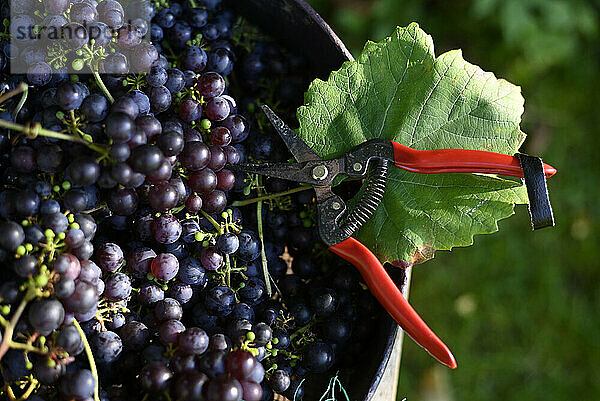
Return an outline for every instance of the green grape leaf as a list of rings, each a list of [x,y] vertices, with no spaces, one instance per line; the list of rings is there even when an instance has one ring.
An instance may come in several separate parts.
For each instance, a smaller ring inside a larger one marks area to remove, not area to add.
[[[298,134],[324,159],[338,157],[360,143],[373,138],[389,139],[417,149],[437,149],[450,148],[484,150],[508,154],[515,154],[526,136],[519,127],[524,101],[518,87],[464,60],[460,50],[454,50],[435,57],[432,38],[419,28],[417,23],[404,28],[397,27],[393,35],[378,43],[367,42],[358,60],[344,63],[340,70],[331,73],[328,81],[314,80],[305,95],[305,105],[299,108],[297,114],[300,125]],[[422,174],[409,172],[392,166],[383,200],[372,218],[354,235],[375,253],[381,261],[418,263],[433,257],[434,250],[448,250],[454,247],[472,245],[474,235],[498,231],[497,221],[513,214],[515,204],[528,202],[522,182],[481,174]]]

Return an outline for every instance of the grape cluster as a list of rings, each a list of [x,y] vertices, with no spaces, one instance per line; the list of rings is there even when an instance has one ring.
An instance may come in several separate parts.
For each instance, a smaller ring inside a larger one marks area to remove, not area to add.
[[[18,0],[25,12],[58,25],[67,15],[70,24],[105,25],[116,32],[104,52],[65,52],[65,59],[87,56],[86,66],[99,66],[98,74],[64,74],[53,66],[50,54],[0,41],[0,265],[0,365],[6,389],[36,400],[88,400],[98,396],[103,400],[165,399],[223,401],[273,400],[275,392],[300,401],[305,396],[304,380],[346,364],[347,351],[368,340],[370,322],[378,315],[375,303],[352,268],[326,253],[318,240],[313,193],[290,182],[234,172],[232,166],[242,161],[288,160],[290,155],[257,109],[257,101],[281,105],[281,114],[291,115],[307,82],[301,60],[249,28],[241,33],[236,15],[218,0],[176,2],[132,0],[124,7],[115,1]],[[49,80],[33,74],[7,74],[10,59],[31,53],[55,70]],[[117,27],[136,13],[148,18],[137,17],[134,28],[123,32]],[[133,74],[123,67],[128,63],[143,64],[145,73]],[[94,40],[82,38],[79,50],[101,46]],[[148,31],[152,44],[137,41]],[[8,19],[9,9],[2,5],[1,16]],[[11,22],[25,18],[20,14],[11,16]]]
[[[7,16],[9,7],[14,14],[10,18],[10,27],[11,41],[4,44],[4,50],[12,65],[13,70],[25,73],[29,84],[41,86],[52,85],[68,79],[68,72],[100,72],[114,74],[147,71],[158,55],[157,49],[145,39],[151,35],[149,23],[155,15],[155,9],[150,3],[142,1],[129,2],[125,7],[118,0],[86,1],[51,0],[42,2],[27,0],[20,0],[12,2],[3,2],[3,15]]]

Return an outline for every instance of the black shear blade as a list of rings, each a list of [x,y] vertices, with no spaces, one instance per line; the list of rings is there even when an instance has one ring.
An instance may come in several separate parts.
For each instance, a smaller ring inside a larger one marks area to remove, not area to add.
[[[267,105],[262,104],[260,107],[267,117],[294,157],[297,162],[301,162],[319,160],[323,159],[291,129],[287,125],[284,121],[279,118]]]
[[[300,164],[292,163],[247,163],[243,164],[241,163],[233,166],[235,170],[250,174],[257,174],[268,177],[277,178],[285,180],[289,180],[301,183],[313,184],[314,179],[310,178],[307,179],[307,174]]]

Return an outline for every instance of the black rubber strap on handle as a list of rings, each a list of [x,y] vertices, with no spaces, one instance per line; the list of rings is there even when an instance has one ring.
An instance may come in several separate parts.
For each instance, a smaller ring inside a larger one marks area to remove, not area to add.
[[[532,228],[534,230],[555,225],[554,218],[550,202],[543,165],[541,158],[531,156],[524,154],[517,153],[516,156],[518,157],[524,176],[523,181],[526,185],[529,201],[528,207],[531,220]]]

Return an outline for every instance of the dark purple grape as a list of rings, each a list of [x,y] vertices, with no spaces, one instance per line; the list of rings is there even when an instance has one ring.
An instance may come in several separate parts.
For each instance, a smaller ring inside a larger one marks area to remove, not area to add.
[[[80,370],[75,370],[64,377],[60,385],[61,393],[66,394],[69,398],[80,399],[88,399],[92,397],[96,382],[91,371],[87,369],[78,369]]]
[[[203,373],[193,370],[189,371],[186,371],[179,375],[174,388],[178,399],[184,401],[198,401],[204,399],[203,392],[208,382],[208,377]]]
[[[165,87],[173,94],[180,92],[185,86],[185,78],[183,72],[180,70],[175,68],[167,69],[168,78],[166,84],[165,82]]]
[[[168,293],[169,296],[175,299],[183,305],[188,303],[192,299],[194,295],[194,291],[190,285],[181,282],[177,282],[169,286]]]
[[[206,292],[205,299],[205,307],[209,313],[215,316],[226,316],[231,313],[235,304],[235,295],[231,288],[222,286],[218,286],[210,289]]]
[[[202,107],[199,102],[193,99],[187,99],[181,103],[178,108],[178,114],[181,120],[188,123],[197,120],[201,117],[202,113]]]
[[[235,173],[227,169],[223,169],[217,173],[217,188],[224,191],[228,191],[234,188],[236,182],[236,178]]]
[[[308,343],[303,352],[302,363],[306,369],[313,373],[323,373],[333,366],[334,358],[334,352],[331,346],[325,342],[317,342]]]
[[[96,8],[98,13],[98,19],[103,22],[107,24],[111,29],[118,29],[123,25],[124,21],[124,11],[122,6],[120,2],[115,0],[105,0],[100,2]]]
[[[223,75],[227,75],[232,72],[233,66],[233,57],[232,53],[228,50],[223,48],[218,48],[211,51],[208,55],[208,60],[206,69],[212,71],[216,72]]]
[[[64,254],[57,257],[53,264],[54,271],[64,276],[74,280],[77,279],[80,274],[81,270],[81,266],[80,262],[74,255],[70,254]]]
[[[68,222],[67,218],[63,213],[58,212],[52,214],[44,215],[42,222],[42,227],[46,228],[50,228],[54,233],[58,233],[66,231],[68,227]]]
[[[122,340],[123,346],[126,350],[138,351],[145,347],[149,341],[150,334],[147,326],[140,322],[136,321],[131,321],[124,324],[120,329],[119,334]]]
[[[206,52],[201,48],[197,46],[187,46],[183,52],[181,62],[184,69],[193,71],[197,73],[202,71],[205,69],[208,59]]]
[[[151,187],[148,193],[148,199],[151,206],[155,209],[159,211],[166,211],[176,206],[178,202],[179,198],[177,192],[173,186],[167,182],[162,182]]]
[[[142,278],[146,276],[150,271],[150,267],[152,260],[156,257],[156,253],[152,249],[145,247],[135,248],[127,257],[127,267],[130,272],[137,278]]]
[[[7,251],[11,252],[15,251],[17,247],[21,245],[25,239],[25,234],[22,226],[12,221],[6,222],[0,222],[0,246]]]
[[[212,144],[209,148],[211,155],[210,161],[209,162],[208,167],[215,172],[222,170],[225,165],[227,161],[226,155],[221,147]]]
[[[179,335],[178,340],[178,349],[189,354],[193,354],[200,355],[204,353],[208,348],[209,338],[205,331],[201,329],[196,327],[192,327],[187,329]]]
[[[199,212],[202,208],[202,198],[199,196],[195,194],[190,194],[188,198],[186,199],[185,204],[186,209],[191,212],[195,213]]]
[[[225,81],[222,76],[215,72],[209,72],[202,74],[198,80],[198,88],[199,92],[204,98],[208,99],[213,98],[219,96],[224,93],[225,87]]]
[[[108,74],[126,74],[129,70],[129,62],[126,56],[118,51],[114,53],[110,53],[104,61],[103,66],[104,72]]]
[[[99,178],[101,171],[100,167],[96,161],[92,158],[85,157],[81,157],[74,160],[67,168],[67,173],[72,184],[76,186],[88,186],[94,184]]]
[[[157,136],[161,134],[162,130],[162,126],[159,120],[155,117],[151,115],[144,115],[136,118],[136,126],[144,131],[149,142],[152,142]]]
[[[96,260],[99,267],[103,270],[109,272],[113,272],[122,266],[124,259],[124,255],[122,250],[117,244],[111,243],[106,243],[99,247],[96,253]]]
[[[155,218],[151,225],[152,232],[154,237],[156,241],[162,244],[170,244],[175,242],[180,237],[182,232],[182,228],[181,224],[178,219],[174,216],[169,214],[164,214],[156,218]]]
[[[88,260],[80,261],[80,272],[78,278],[80,280],[87,281],[91,283],[94,282],[100,278],[102,274],[102,270],[93,262]]]
[[[177,132],[173,131],[169,131],[164,133],[158,137],[157,142],[158,147],[160,148],[164,155],[168,157],[173,156],[179,155],[183,149],[185,144],[183,136]]]
[[[154,19],[154,20],[161,28],[166,29],[173,27],[175,25],[176,19],[175,17],[169,8],[162,8],[157,14]]]
[[[70,356],[76,356],[81,353],[84,349],[83,341],[76,327],[72,325],[69,325],[62,328],[58,333],[56,340],[56,344],[69,353]]]
[[[25,173],[30,173],[36,170],[36,158],[35,151],[31,147],[27,146],[19,146],[14,148],[11,154],[11,165],[20,172]]]
[[[207,401],[242,401],[242,387],[239,382],[239,381],[231,377],[217,377],[209,381],[206,391],[206,397]]]
[[[140,384],[145,391],[152,392],[161,393],[167,390],[174,374],[164,365],[159,363],[152,363],[142,369],[139,376]]]
[[[103,331],[94,336],[91,340],[90,343],[96,362],[102,364],[111,364],[117,360],[122,352],[123,346],[121,338],[115,333],[111,331]]]
[[[160,166],[154,173],[147,175],[147,180],[151,183],[156,184],[160,184],[165,182],[171,177],[172,173],[173,167],[169,161],[165,158],[162,162]]]
[[[161,300],[164,299],[164,292],[162,288],[153,283],[146,283],[141,286],[138,294],[138,298],[139,302],[143,305],[152,304]]]
[[[38,61],[29,66],[27,72],[27,79],[30,84],[34,85],[43,86],[49,83],[51,78],[52,69],[46,62],[42,61]]]
[[[98,294],[94,285],[84,281],[76,281],[75,290],[72,295],[63,301],[65,306],[68,311],[76,313],[83,313],[87,312],[95,306],[98,300]]]
[[[111,211],[117,215],[126,216],[130,215],[134,213],[137,207],[137,203],[138,199],[136,192],[132,189],[128,188],[118,188],[110,192],[109,197],[107,204]]]
[[[93,122],[100,122],[104,120],[108,114],[109,108],[109,103],[105,96],[100,93],[93,93],[84,100],[81,107],[80,111],[85,117],[88,121]]]
[[[131,283],[131,279],[127,275],[123,273],[118,272],[108,276],[105,280],[105,289],[103,293],[104,298],[110,301],[121,301],[125,299],[130,295],[132,290]]]
[[[247,380],[243,380],[239,382],[242,387],[242,397],[244,401],[261,401],[263,394],[262,388],[260,384],[256,382]]]
[[[197,259],[189,257],[182,260],[180,266],[178,277],[181,282],[191,285],[198,286],[204,286],[208,280],[205,270]]]
[[[124,24],[122,27],[116,30],[117,36],[116,45],[123,49],[131,49],[138,45],[142,42],[142,35],[134,25],[130,24]]]
[[[160,325],[158,330],[160,342],[164,345],[173,344],[177,343],[178,338],[181,333],[185,331],[185,326],[178,320],[171,319],[164,322]]]
[[[79,248],[85,240],[85,236],[82,230],[72,228],[67,231],[65,237],[65,243],[69,249],[74,249]]]
[[[116,143],[111,146],[109,156],[116,162],[123,162],[129,158],[131,151],[128,145],[124,143]]]
[[[230,144],[232,140],[232,136],[229,130],[225,127],[215,127],[211,132],[211,144],[218,146],[226,146]]]
[[[139,107],[135,101],[131,97],[127,96],[123,96],[116,99],[116,101],[112,104],[111,109],[111,117],[117,113],[122,113],[127,115],[133,120],[137,118],[140,112]],[[133,134],[135,125],[133,121],[125,120],[127,121],[127,129]]]
[[[32,303],[29,310],[28,317],[30,323],[36,331],[45,336],[56,330],[63,322],[65,313],[63,306],[59,301],[52,299],[41,299],[43,300],[38,300]]]
[[[42,172],[51,173],[56,173],[59,169],[62,163],[63,159],[63,152],[61,148],[57,145],[53,144],[48,144],[37,147],[35,160],[37,163],[38,167]]]
[[[210,193],[202,196],[203,204],[202,210],[209,214],[218,214],[224,211],[227,205],[227,200],[226,196],[224,192],[220,190],[215,190]]]
[[[243,350],[236,350],[231,353],[228,357],[226,361],[226,368],[229,374],[239,380],[247,379],[250,375],[254,369],[257,362],[250,352]]]
[[[183,150],[179,156],[179,160],[184,167],[191,171],[195,171],[200,170],[206,167],[210,160],[210,153],[209,148],[206,144],[196,141],[191,142],[186,142],[185,146]]]
[[[98,21],[89,25],[88,29],[88,33],[90,41],[95,40],[94,45],[96,48],[103,47],[108,47],[111,42],[112,38],[112,33],[111,29],[108,25],[103,22]]]
[[[229,116],[230,112],[230,106],[228,102],[224,98],[219,96],[220,97],[215,97],[209,100],[205,107],[205,111],[206,115],[210,120],[215,121],[223,121]]]
[[[239,240],[236,234],[232,233],[224,233],[218,237],[216,243],[219,250],[225,254],[233,254],[238,250],[239,246]]]
[[[243,116],[235,114],[237,115],[231,115],[224,120],[221,124],[221,126],[226,127],[230,132],[232,138],[231,142],[235,144],[244,141],[248,137],[249,131],[249,125],[246,119]]]
[[[43,3],[47,11],[52,14],[61,14],[65,12],[67,10],[70,3],[70,0],[51,0],[53,1],[48,1]]]
[[[287,390],[291,383],[290,375],[285,371],[281,369],[278,369],[273,372],[269,378],[269,383],[273,391],[280,394]]]
[[[134,133],[135,127],[134,121],[130,115],[120,111],[111,112],[106,119],[105,124],[105,132],[108,138],[112,139],[115,143],[124,143],[130,140]],[[127,102],[132,100],[124,98],[123,102]],[[117,103],[118,108],[119,103]]]
[[[158,53],[155,46],[149,43],[142,43],[133,48],[131,52],[132,56],[131,59],[131,63],[136,72],[145,72],[149,70],[158,57]]]
[[[61,28],[62,39],[63,37],[67,46],[74,50],[78,50],[86,44],[87,44],[89,40],[89,36],[86,27],[76,22],[72,22],[62,27]]]
[[[167,281],[173,279],[177,275],[179,268],[179,263],[176,257],[169,253],[161,253],[152,261],[151,265],[151,269],[153,276],[160,280]]]
[[[168,38],[169,42],[173,47],[178,48],[184,48],[188,45],[185,44],[192,39],[192,30],[188,23],[184,21],[178,21],[172,28],[168,30]]]
[[[84,26],[88,26],[94,22],[98,19],[98,13],[95,6],[90,3],[84,2],[80,3],[76,3],[72,4],[71,8],[69,13],[71,22],[75,22]]]
[[[210,168],[205,168],[199,171],[194,171],[189,174],[188,179],[188,185],[190,186],[191,190],[203,195],[209,194],[216,188],[217,184],[217,176]]]
[[[190,10],[187,16],[191,26],[195,28],[200,28],[204,27],[207,23],[208,19],[208,10],[199,8],[195,8]]]
[[[154,173],[161,167],[164,157],[159,148],[151,145],[143,145],[135,148],[132,153],[129,159],[129,163],[134,170],[142,174],[147,175]]]
[[[158,87],[162,86],[167,82],[168,76],[167,71],[163,68],[159,66],[153,66],[149,71],[146,76],[146,80],[149,86],[154,87]]]
[[[75,281],[67,277],[61,277],[58,282],[55,283],[53,287],[54,291],[54,295],[59,299],[63,299],[68,297],[74,293],[75,287]]]
[[[164,86],[151,87],[148,94],[150,101],[151,105],[151,109],[155,114],[159,114],[165,111],[170,107],[172,100],[171,92]]]
[[[200,260],[203,267],[208,270],[214,271],[218,269],[223,263],[223,256],[220,252],[216,247],[208,247],[203,249],[200,253]]]

